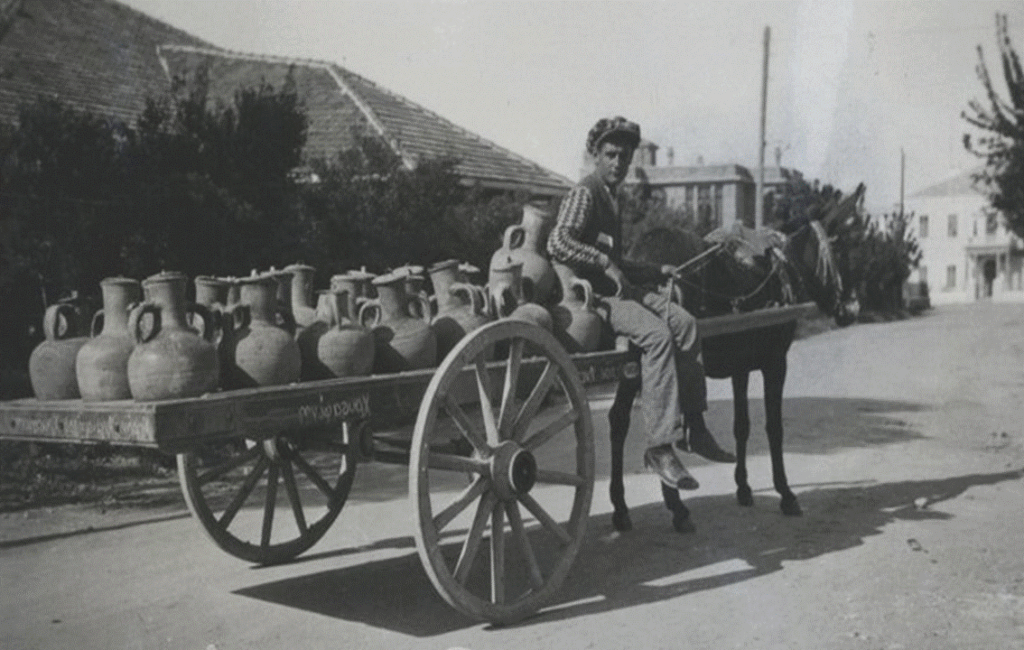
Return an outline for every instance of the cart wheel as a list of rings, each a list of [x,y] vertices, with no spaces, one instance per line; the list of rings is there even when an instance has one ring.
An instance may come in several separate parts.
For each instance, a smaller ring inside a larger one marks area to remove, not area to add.
[[[289,561],[310,548],[322,537],[341,511],[352,485],[356,467],[357,443],[346,424],[340,432],[304,432],[296,435],[283,434],[265,440],[236,440],[211,443],[178,455],[179,480],[189,509],[215,543],[227,553],[254,563],[269,564]],[[281,500],[290,505],[290,517],[276,511]],[[286,497],[280,498],[278,488],[282,483]]]
[[[437,591],[453,607],[474,618],[505,624],[527,617],[544,605],[563,582],[583,541],[593,491],[594,467],[593,431],[588,402],[574,364],[557,340],[543,328],[519,321],[503,320],[485,326],[468,335],[452,350],[433,376],[421,403],[413,435],[410,469],[410,498],[418,519],[416,541],[420,558]],[[495,349],[508,351],[506,363],[487,363]],[[489,550],[481,552],[486,531]]]

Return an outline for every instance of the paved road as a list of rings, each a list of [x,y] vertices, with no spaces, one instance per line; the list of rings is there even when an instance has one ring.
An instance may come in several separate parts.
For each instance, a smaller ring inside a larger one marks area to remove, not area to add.
[[[763,435],[755,432],[750,480],[757,491],[754,509],[735,506],[729,467],[693,462],[701,488],[687,499],[699,531],[688,536],[673,533],[654,479],[640,473],[640,440],[631,441],[627,485],[636,530],[623,536],[612,533],[606,496],[607,432],[603,417],[609,401],[595,394],[599,477],[586,543],[555,603],[544,612],[515,627],[495,628],[466,620],[448,607],[432,589],[415,552],[403,471],[380,466],[361,467],[354,493],[335,527],[308,555],[289,565],[254,569],[216,550],[178,505],[103,513],[88,507],[21,513],[0,518],[0,648],[94,648],[268,649],[275,648],[624,648],[865,649],[1024,648],[1024,530],[1019,519],[1024,496],[1024,434],[1020,414],[1024,396],[1024,306],[983,305],[940,309],[909,321],[859,326],[798,341],[791,352],[786,411],[788,473],[806,514],[798,520],[781,516],[771,485]],[[725,443],[730,426],[729,382],[711,382],[710,423]],[[763,427],[759,403],[754,403],[754,429]]]

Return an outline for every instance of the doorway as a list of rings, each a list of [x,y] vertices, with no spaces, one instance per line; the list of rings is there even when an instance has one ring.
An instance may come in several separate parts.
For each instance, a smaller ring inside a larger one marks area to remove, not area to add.
[[[988,258],[983,263],[982,269],[983,281],[983,298],[991,298],[993,293],[993,287],[996,276],[996,261],[992,258]]]

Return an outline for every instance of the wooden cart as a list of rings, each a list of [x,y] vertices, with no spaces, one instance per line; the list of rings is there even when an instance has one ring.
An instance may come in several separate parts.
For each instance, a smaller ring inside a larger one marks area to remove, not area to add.
[[[187,505],[212,540],[225,551],[247,561],[264,564],[288,561],[315,545],[339,514],[352,486],[357,464],[366,461],[407,464],[411,508],[416,522],[415,539],[421,561],[439,594],[454,607],[474,618],[496,622],[514,622],[541,608],[564,581],[583,540],[594,486],[594,429],[585,391],[587,386],[615,382],[638,371],[636,356],[625,349],[570,356],[550,332],[519,321],[501,319],[465,336],[436,369],[215,393],[195,398],[154,402],[105,402],[16,400],[0,403],[0,437],[32,441],[98,443],[154,447],[177,455],[179,480]],[[811,306],[800,305],[701,320],[700,329],[705,337],[795,320]]]

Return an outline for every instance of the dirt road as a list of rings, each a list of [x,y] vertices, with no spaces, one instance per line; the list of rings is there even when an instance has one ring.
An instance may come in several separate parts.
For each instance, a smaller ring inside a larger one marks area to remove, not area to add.
[[[353,494],[338,523],[312,551],[293,564],[267,568],[249,567],[211,545],[180,505],[101,512],[96,508],[70,507],[0,516],[0,647],[10,650],[48,648],[312,649],[317,648],[537,648],[848,649],[883,650],[1024,648],[1024,426],[1024,306],[979,305],[940,309],[909,321],[859,326],[798,341],[791,352],[785,410],[789,477],[806,513],[800,518],[783,518],[771,485],[760,404],[755,400],[751,482],[757,491],[755,507],[742,509],[734,501],[730,467],[689,460],[702,487],[688,499],[698,531],[690,536],[673,533],[654,479],[640,472],[640,436],[631,441],[626,491],[633,508],[633,533],[612,533],[607,498],[607,399],[595,394],[599,477],[586,544],[552,607],[513,628],[493,628],[466,620],[449,608],[433,590],[416,557],[403,470],[379,466],[361,466]],[[728,382],[712,381],[710,423],[722,442],[730,443],[731,417]]]

